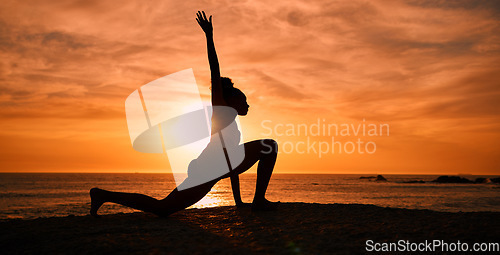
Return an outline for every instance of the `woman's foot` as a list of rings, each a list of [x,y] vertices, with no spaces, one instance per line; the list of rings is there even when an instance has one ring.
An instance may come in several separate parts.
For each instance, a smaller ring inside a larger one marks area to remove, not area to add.
[[[252,211],[267,211],[276,210],[278,206],[280,203],[280,201],[276,202],[272,202],[267,200],[268,199],[262,199],[264,200],[259,200],[255,201],[255,199],[252,204]]]
[[[89,193],[90,193],[91,201],[91,205],[90,214],[95,217],[100,217],[97,213],[98,210],[102,205],[105,201],[101,198],[102,190],[98,188],[92,188]]]
[[[239,208],[247,208],[251,207],[251,203],[250,203],[238,202],[240,203],[236,203],[236,207]]]

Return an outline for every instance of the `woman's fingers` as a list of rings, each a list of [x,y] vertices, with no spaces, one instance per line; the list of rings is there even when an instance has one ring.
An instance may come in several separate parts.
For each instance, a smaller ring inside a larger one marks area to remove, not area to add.
[[[204,11],[199,11],[195,14],[197,15],[196,21],[197,19],[198,24],[200,24],[200,26],[206,25],[207,23],[211,24],[212,22],[212,16],[210,16],[207,20],[207,17]]]

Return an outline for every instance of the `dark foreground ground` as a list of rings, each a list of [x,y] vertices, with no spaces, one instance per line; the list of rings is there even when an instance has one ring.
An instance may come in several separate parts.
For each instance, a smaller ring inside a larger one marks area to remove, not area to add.
[[[334,254],[365,253],[367,239],[376,242],[396,242],[406,240],[419,243],[435,239],[451,243],[468,243],[470,249],[475,242],[500,242],[500,213],[448,213],[425,210],[416,210],[385,208],[369,205],[283,203],[277,211],[255,213],[246,208],[224,207],[185,210],[175,214],[168,218],[159,218],[151,214],[141,213],[108,215],[101,218],[93,218],[89,216],[70,216],[62,218],[41,218],[33,220],[15,220],[0,222],[0,254],[121,254],[125,253],[144,254]]]

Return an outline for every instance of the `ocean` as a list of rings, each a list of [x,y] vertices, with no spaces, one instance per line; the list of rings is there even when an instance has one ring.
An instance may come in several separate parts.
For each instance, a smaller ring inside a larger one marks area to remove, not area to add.
[[[500,185],[488,183],[484,184],[442,184],[429,182],[439,177],[432,175],[384,175],[388,182],[377,182],[366,179],[360,179],[361,175],[311,174],[274,174],[268,187],[267,198],[272,201],[291,202],[359,204],[370,204],[386,207],[433,210],[451,212],[493,211],[500,212]],[[27,219],[42,217],[77,215],[87,215],[90,207],[89,188],[97,187],[113,191],[142,193],[160,199],[166,196],[176,186],[172,174],[119,173],[115,174],[100,173],[0,173],[0,220],[5,220],[18,218]],[[206,197],[192,207],[197,208],[234,205],[229,178],[219,182]],[[255,187],[256,174],[242,174],[240,178],[242,198],[246,202],[251,202]],[[137,211],[115,204],[107,203],[100,209],[99,214],[127,213]],[[492,178],[498,176],[464,176],[471,180],[480,177]],[[422,179],[425,183],[403,183]]]

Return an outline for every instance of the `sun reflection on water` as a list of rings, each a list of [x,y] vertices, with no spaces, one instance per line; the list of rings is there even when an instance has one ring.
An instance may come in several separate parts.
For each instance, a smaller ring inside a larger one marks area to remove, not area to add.
[[[220,194],[224,192],[225,191],[223,187],[219,187],[215,186],[205,197],[192,206],[190,207],[193,208],[205,208],[221,206],[225,206],[232,205],[230,201]]]

